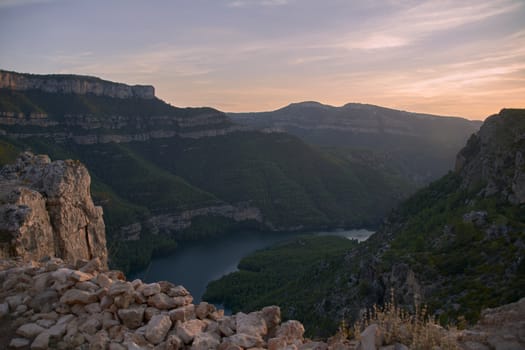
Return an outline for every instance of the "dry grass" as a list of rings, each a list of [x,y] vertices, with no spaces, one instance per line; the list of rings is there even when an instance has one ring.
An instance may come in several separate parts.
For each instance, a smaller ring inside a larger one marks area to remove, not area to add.
[[[359,340],[362,332],[365,328],[372,324],[378,324],[383,340],[383,345],[388,345],[398,343],[406,345],[411,349],[431,350],[437,348],[442,350],[449,349],[459,349],[457,342],[457,331],[454,329],[446,329],[440,326],[433,317],[429,316],[426,306],[421,306],[417,300],[415,303],[415,313],[410,313],[397,306],[394,299],[394,294],[392,290],[390,302],[386,303],[382,308],[375,305],[372,309],[367,311],[366,315],[352,326],[348,327],[344,321],[340,324],[340,336],[349,339],[354,339]]]

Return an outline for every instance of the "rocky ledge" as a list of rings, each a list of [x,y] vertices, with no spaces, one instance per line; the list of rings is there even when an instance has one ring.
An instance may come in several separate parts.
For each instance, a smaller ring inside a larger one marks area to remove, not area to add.
[[[39,90],[52,93],[77,94],[83,95],[88,94],[118,98],[139,98],[150,99],[155,98],[154,87],[147,85],[136,85],[132,86],[124,84],[107,81],[95,77],[72,75],[62,75],[58,74],[50,75],[25,74],[21,73],[0,70],[0,88],[15,90]]]
[[[90,177],[86,167],[76,160],[52,161],[45,155],[37,155],[27,152],[21,155],[14,164],[7,165],[0,169],[0,258],[20,257],[24,260],[39,260],[45,257],[57,257],[74,264],[78,259],[91,259],[97,257],[106,265],[107,255],[105,229],[101,207],[94,206],[90,193]]]
[[[24,262],[14,259],[0,261],[0,323],[5,331],[0,338],[0,347],[16,349],[109,349],[113,350],[128,349],[211,349],[234,350],[264,348],[273,349],[346,349],[350,346],[341,341],[329,344],[304,339],[304,326],[298,320],[281,323],[280,307],[270,306],[249,314],[241,313],[229,316],[204,301],[195,306],[192,297],[184,287],[165,282],[147,284],[139,280],[127,281],[121,271],[103,271],[101,260],[80,261],[74,267],[55,257],[38,262]]]

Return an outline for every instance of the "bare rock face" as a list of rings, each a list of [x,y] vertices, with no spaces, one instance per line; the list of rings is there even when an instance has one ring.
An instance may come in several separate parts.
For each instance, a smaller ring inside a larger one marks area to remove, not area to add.
[[[45,257],[58,257],[73,265],[77,260],[88,260],[99,258],[103,266],[107,266],[107,254],[104,222],[102,216],[102,208],[94,206],[90,193],[90,177],[86,168],[80,162],[71,160],[51,162],[48,156],[28,153],[22,154],[13,165],[7,165],[0,170],[0,257],[5,258],[18,256],[25,260],[39,260]]]
[[[45,75],[25,74],[0,70],[0,88],[5,88],[15,90],[40,90],[46,92],[72,94],[91,94],[119,98],[130,98],[135,97],[147,99],[154,99],[154,87],[147,85],[138,85],[130,86],[125,84],[112,82],[93,77],[85,76],[63,75]]]
[[[462,184],[463,188],[475,189],[480,186],[479,195],[486,197],[496,195],[513,204],[525,204],[525,170],[524,166],[525,142],[525,109],[504,109],[498,114],[487,118],[477,134],[472,135],[467,144],[459,153],[456,160],[456,171],[462,178]]]

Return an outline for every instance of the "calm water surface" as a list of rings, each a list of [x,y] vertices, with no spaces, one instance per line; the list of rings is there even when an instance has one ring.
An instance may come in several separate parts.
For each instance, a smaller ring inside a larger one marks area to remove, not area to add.
[[[207,285],[211,281],[218,279],[224,275],[237,270],[237,266],[242,258],[260,249],[268,247],[278,242],[298,236],[305,233],[276,233],[244,232],[190,242],[181,242],[173,254],[165,257],[154,258],[148,268],[130,276],[130,279],[139,278],[148,283],[161,280],[165,280],[186,287],[194,298],[195,303],[199,303]],[[369,237],[374,232],[366,230],[347,230],[345,231],[323,232],[313,233],[319,235],[335,235],[361,241]]]

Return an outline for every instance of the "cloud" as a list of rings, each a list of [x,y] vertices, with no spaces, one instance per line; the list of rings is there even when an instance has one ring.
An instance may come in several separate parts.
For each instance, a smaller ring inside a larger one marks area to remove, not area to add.
[[[440,32],[452,31],[465,25],[483,21],[496,16],[513,12],[522,7],[524,3],[507,0],[487,1],[473,0],[460,2],[451,0],[433,1],[427,0],[419,3],[415,6],[399,3],[390,3],[394,6],[390,13],[376,21],[372,19],[363,23],[358,30],[354,30],[333,46],[351,49],[361,49],[366,50],[396,48],[410,45]]]
[[[409,44],[410,40],[407,38],[381,33],[371,35],[363,40],[352,41],[346,44],[346,48],[353,49],[360,49],[369,50],[376,49],[395,48],[405,46]]]

